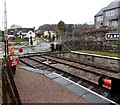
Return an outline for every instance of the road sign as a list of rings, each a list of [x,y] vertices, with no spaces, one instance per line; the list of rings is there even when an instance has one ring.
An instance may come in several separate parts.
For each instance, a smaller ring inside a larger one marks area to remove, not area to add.
[[[120,33],[107,33],[105,37],[106,40],[120,40]]]
[[[13,66],[15,66],[19,64],[19,56],[17,55],[13,55],[11,56],[10,57],[10,64],[11,68]]]

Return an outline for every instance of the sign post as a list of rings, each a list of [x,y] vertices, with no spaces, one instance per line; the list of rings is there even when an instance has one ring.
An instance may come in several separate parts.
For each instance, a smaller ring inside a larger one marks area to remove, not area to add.
[[[19,63],[19,56],[17,55],[10,55],[9,62],[10,62],[10,66],[12,70],[13,74],[15,74],[16,69],[16,65],[20,64]]]

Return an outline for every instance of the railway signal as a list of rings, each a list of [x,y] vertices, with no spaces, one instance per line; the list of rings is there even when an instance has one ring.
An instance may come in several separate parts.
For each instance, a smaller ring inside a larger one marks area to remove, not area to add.
[[[104,76],[101,76],[98,81],[98,83],[101,87],[104,83],[104,85],[109,86],[111,87],[112,81],[108,79]]]
[[[112,87],[111,88],[111,95],[113,96],[117,94],[120,95],[120,84],[119,86],[120,82],[120,73],[118,73],[108,78],[104,77],[106,76],[101,76],[98,81],[98,83],[101,87],[104,83],[104,85]]]
[[[12,46],[12,44],[8,43],[8,47]]]
[[[22,53],[23,51],[22,47],[21,49],[20,47],[19,52]]]

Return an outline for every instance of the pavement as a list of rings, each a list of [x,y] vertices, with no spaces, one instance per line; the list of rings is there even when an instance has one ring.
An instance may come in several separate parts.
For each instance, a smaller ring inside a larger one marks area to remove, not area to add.
[[[24,69],[20,69],[20,67],[16,72],[15,78],[15,82],[21,99],[22,104],[23,103],[86,103],[86,101],[73,93],[73,92],[70,91],[61,85],[56,82],[55,82],[49,78],[43,75],[39,74],[35,72],[28,71]]]
[[[37,41],[37,45],[29,46],[23,46],[25,47],[21,46],[13,46],[14,49],[15,47],[15,54],[21,55],[22,54],[30,53],[43,52],[51,51],[50,46],[51,43],[57,44],[59,42],[44,42],[44,41],[40,39],[38,40]],[[23,48],[23,53],[19,53],[18,49],[20,48]],[[11,46],[11,48],[12,48],[12,47]]]

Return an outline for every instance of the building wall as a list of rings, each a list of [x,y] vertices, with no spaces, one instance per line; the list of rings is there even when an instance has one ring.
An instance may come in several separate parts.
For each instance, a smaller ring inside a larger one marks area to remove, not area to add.
[[[95,17],[95,26],[96,28],[100,28],[102,26],[103,22],[103,15],[102,15]],[[99,18],[101,19],[98,19]]]
[[[103,23],[105,23],[102,25],[107,26],[112,26],[112,24],[110,24],[110,20],[109,19],[113,16],[118,16],[118,8],[116,9],[105,11],[104,12],[104,19]]]
[[[118,33],[120,33],[120,8],[118,10],[118,18],[119,16],[118,21]],[[119,5],[120,7],[120,2],[119,1]]]
[[[94,18],[95,22],[95,27],[98,28],[100,28],[102,26],[101,24],[102,22],[104,27],[105,26],[107,26],[118,27],[118,26],[120,23],[119,19],[117,20],[118,19],[114,20],[115,19],[111,20],[111,19],[115,17],[116,17],[120,16],[120,8],[114,8],[116,9],[107,10],[103,10],[103,14],[102,14],[98,16],[97,15],[94,17],[95,19]],[[101,20],[102,21],[97,21],[97,18],[101,16],[103,16],[103,21]],[[120,3],[120,2],[119,1],[119,3]],[[99,26],[100,27],[98,27],[98,26]],[[118,29],[119,31],[119,28]],[[119,17],[119,18],[120,18],[120,17]]]

